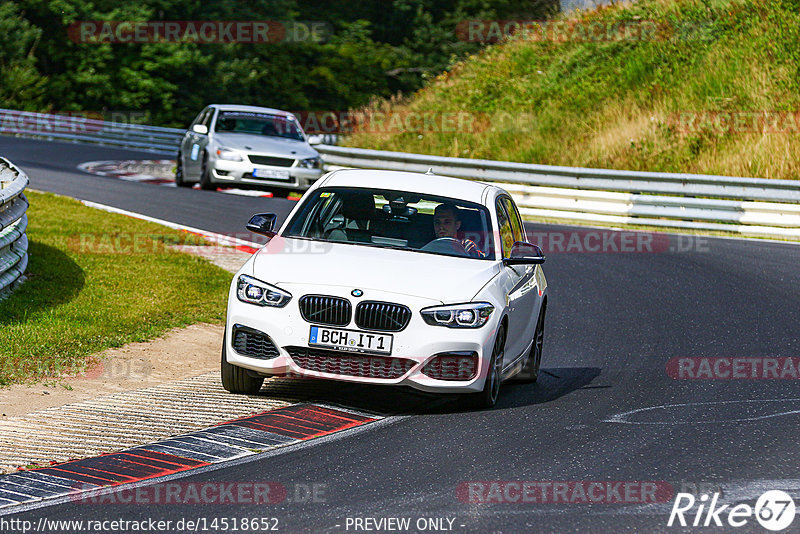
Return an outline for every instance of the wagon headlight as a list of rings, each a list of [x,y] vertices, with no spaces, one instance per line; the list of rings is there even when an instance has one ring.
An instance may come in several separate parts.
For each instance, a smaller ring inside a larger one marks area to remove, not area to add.
[[[486,323],[494,310],[494,308],[491,304],[484,302],[472,303],[453,305],[432,307],[421,310],[422,317],[428,325],[443,326],[451,328],[479,328]]]
[[[237,281],[237,296],[240,301],[260,306],[283,307],[291,300],[292,296],[290,293],[271,285],[246,275],[240,275]]]
[[[311,158],[304,159],[300,161],[300,165],[305,168],[315,169],[321,168],[321,157],[313,157]]]
[[[221,147],[216,150],[216,154],[219,159],[233,161],[243,161],[242,156],[237,152],[227,148]]]

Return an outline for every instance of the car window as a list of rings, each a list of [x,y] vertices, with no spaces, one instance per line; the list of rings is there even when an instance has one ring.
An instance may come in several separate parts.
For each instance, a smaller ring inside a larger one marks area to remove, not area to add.
[[[494,249],[489,212],[485,207],[460,200],[401,191],[354,188],[323,188],[306,198],[296,215],[289,223],[284,236],[350,244],[399,249],[418,252],[483,259],[494,259]],[[442,214],[449,224],[448,228],[441,228]]]
[[[506,258],[510,256],[511,249],[515,241],[510,219],[504,206],[500,199],[498,199],[496,205],[498,224],[503,257]]]
[[[210,129],[210,127],[215,110],[214,108],[209,108],[206,113],[202,120],[202,124],[206,126]]]
[[[526,241],[525,231],[518,211],[512,200],[508,197],[501,197],[501,201],[507,212],[515,241]]]
[[[190,127],[195,125],[197,124],[201,124],[204,117],[208,110],[208,108],[205,108],[197,115],[191,124]]]

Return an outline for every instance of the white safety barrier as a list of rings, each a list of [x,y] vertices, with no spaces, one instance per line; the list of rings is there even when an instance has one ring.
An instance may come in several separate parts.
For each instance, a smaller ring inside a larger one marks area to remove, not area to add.
[[[27,175],[5,158],[0,157],[0,298],[5,297],[22,280],[28,261],[28,240],[26,235],[28,202],[23,192],[29,182]]]
[[[523,215],[556,220],[580,221],[621,225],[638,225],[731,232],[750,236],[800,238],[800,181],[689,174],[679,174],[564,167],[462,158],[456,158],[320,145],[316,149],[323,155],[327,170],[346,167],[424,172],[431,167],[436,174],[498,183],[514,196]]]

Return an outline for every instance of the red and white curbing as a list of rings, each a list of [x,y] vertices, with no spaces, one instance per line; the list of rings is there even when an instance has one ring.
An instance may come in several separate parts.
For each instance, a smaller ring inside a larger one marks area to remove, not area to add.
[[[314,439],[378,421],[384,417],[316,403],[300,403],[229,421],[201,430],[176,436],[147,445],[136,447],[113,453],[0,476],[0,509],[12,509],[19,505],[36,503],[65,496],[80,501],[83,495],[93,496],[106,488],[132,484],[262,453],[280,447]]]

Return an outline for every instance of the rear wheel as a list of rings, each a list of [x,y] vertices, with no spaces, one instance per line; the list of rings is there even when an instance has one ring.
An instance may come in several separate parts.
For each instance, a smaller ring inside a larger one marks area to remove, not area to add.
[[[224,389],[232,393],[247,394],[254,394],[258,393],[262,386],[264,379],[263,377],[255,377],[251,376],[246,369],[231,364],[227,362],[226,351],[226,339],[224,336],[221,357],[221,381]]]
[[[201,170],[200,181],[200,185],[201,189],[206,190],[213,190],[217,188],[211,181],[211,171],[208,164],[208,154],[204,153]]]
[[[175,182],[178,187],[190,187],[193,185],[185,181],[185,177],[184,175],[182,154],[179,152],[177,156],[176,168],[175,175]]]
[[[546,305],[544,303],[540,312],[533,338],[532,346],[530,348],[527,360],[523,368],[517,376],[518,380],[526,382],[536,382],[538,379],[542,358],[543,340],[545,323]]]
[[[476,405],[480,408],[491,408],[495,405],[499,395],[505,340],[505,325],[500,325],[492,353],[483,390],[475,395]]]

